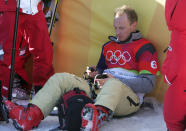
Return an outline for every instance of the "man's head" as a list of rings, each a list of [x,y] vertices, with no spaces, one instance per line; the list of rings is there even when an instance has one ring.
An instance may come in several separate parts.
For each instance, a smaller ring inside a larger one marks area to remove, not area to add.
[[[116,9],[114,16],[114,26],[116,33],[117,39],[120,41],[124,41],[130,36],[131,32],[135,32],[136,31],[137,21],[138,18],[136,13],[135,10],[125,5],[121,7]]]

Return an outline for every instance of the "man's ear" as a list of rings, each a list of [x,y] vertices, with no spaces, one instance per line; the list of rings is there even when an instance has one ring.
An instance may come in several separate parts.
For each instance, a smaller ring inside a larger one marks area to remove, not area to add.
[[[135,32],[137,27],[137,22],[136,21],[132,23],[131,26],[132,32]]]

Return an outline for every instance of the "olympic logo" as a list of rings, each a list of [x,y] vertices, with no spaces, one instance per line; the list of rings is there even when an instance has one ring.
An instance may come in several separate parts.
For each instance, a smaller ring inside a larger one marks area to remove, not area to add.
[[[123,53],[119,50],[114,51],[114,52],[110,50],[108,52],[107,50],[106,57],[107,62],[108,60],[111,64],[115,64],[119,63],[117,64],[122,65],[126,64],[127,61],[128,63],[131,59],[131,57],[128,51],[124,51]]]

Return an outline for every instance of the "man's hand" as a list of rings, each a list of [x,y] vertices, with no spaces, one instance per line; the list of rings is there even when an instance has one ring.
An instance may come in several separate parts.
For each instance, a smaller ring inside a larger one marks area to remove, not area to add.
[[[97,85],[99,88],[102,88],[102,87],[109,78],[114,78],[111,74],[98,74],[97,76],[95,76],[94,83],[97,83]],[[103,76],[103,78],[99,78]],[[99,75],[102,75],[102,76]],[[105,76],[105,75],[107,75]],[[104,76],[103,76],[104,75]]]
[[[92,67],[87,67],[87,70],[86,71],[88,75],[90,78],[94,78],[98,73],[96,70],[96,66],[90,66]]]

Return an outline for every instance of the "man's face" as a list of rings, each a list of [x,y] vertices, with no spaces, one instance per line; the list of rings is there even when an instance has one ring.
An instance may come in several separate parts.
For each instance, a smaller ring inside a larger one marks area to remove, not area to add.
[[[128,19],[127,15],[125,13],[120,16],[116,16],[114,20],[114,26],[116,34],[117,39],[120,41],[124,41],[128,38],[131,33],[131,32],[135,32],[136,30],[136,28],[137,22],[133,22],[132,25]]]

